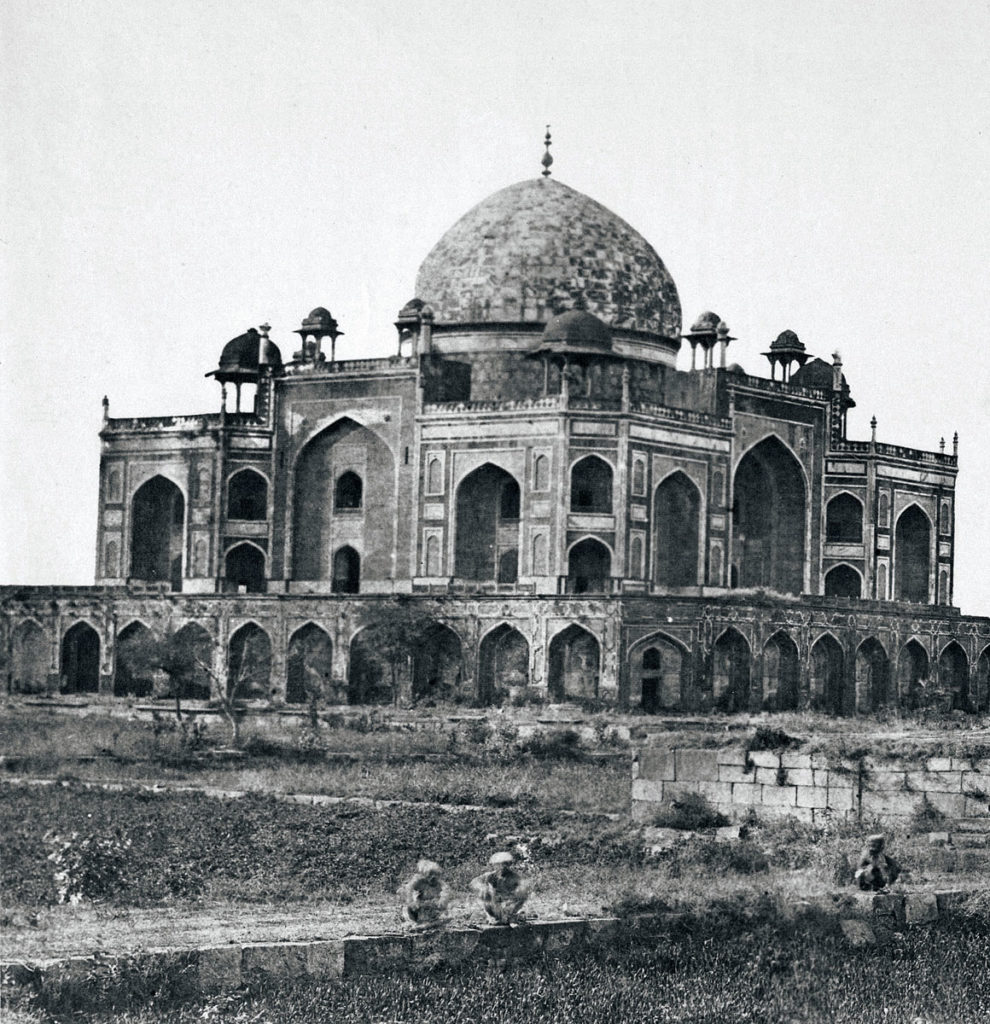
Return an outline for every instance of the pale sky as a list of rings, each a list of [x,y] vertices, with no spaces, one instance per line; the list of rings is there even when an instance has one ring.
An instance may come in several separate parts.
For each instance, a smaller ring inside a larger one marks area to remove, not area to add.
[[[687,325],[704,308],[719,312],[737,337],[729,357],[763,374],[762,350],[786,327],[825,359],[838,348],[858,407],[850,416],[850,437],[867,437],[875,413],[879,440],[933,450],[960,431],[955,601],[968,613],[990,614],[990,550],[984,539],[990,490],[990,291],[986,258],[990,233],[990,3],[933,0],[566,2],[222,0],[7,0],[0,11],[4,122],[0,384],[0,583],[88,583],[93,577],[101,398],[108,393],[113,417],[216,411],[219,388],[205,377],[228,339],[267,320],[284,355],[290,356],[300,320],[314,305],[327,305],[342,324],[341,358],[386,354],[394,348],[394,314],[412,294],[417,266],[443,231],[473,204],[501,187],[538,173],[545,123],[553,124],[554,176],[612,208],[655,245],[678,285]]]

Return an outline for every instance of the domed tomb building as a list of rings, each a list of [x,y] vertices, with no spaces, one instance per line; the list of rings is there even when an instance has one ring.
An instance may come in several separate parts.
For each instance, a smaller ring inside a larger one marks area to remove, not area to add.
[[[321,306],[278,346],[262,324],[223,346],[214,376],[224,389],[219,413],[103,421],[95,587],[3,589],[2,623],[10,689],[147,695],[153,683],[128,652],[141,637],[181,633],[204,665],[183,682],[187,696],[204,696],[224,678],[260,702],[303,703],[315,691],[328,703],[454,699],[494,703],[508,699],[589,700],[647,711],[819,708],[838,714],[935,701],[976,713],[990,708],[990,623],[952,606],[957,451],[930,452],[846,436],[846,412],[854,404],[839,358],[817,359],[791,329],[769,345],[770,376],[752,376],[726,358],[732,338],[721,316],[705,311],[685,332],[676,285],[656,250],[632,226],[594,200],[546,175],[502,189],[467,212],[430,250],[396,319],[393,356],[371,359]],[[381,629],[402,622],[415,640],[395,675]],[[682,345],[691,347],[690,371],[674,366]]]

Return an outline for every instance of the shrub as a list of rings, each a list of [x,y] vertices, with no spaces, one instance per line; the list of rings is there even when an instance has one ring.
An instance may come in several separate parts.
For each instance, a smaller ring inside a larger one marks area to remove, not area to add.
[[[702,794],[688,793],[681,798],[672,800],[670,804],[659,811],[653,821],[654,826],[692,831],[729,825],[729,819],[715,808]]]
[[[50,831],[44,835],[44,843],[51,850],[47,858],[54,866],[54,882],[58,904],[77,904],[85,900],[100,900],[113,894],[122,880],[125,858],[132,842],[119,836],[82,835],[77,832],[63,834]]]
[[[801,740],[789,735],[781,729],[762,725],[757,728],[747,744],[747,751],[768,751],[784,749],[801,744]]]
[[[520,745],[520,750],[539,760],[549,761],[554,760],[580,760],[584,758],[580,737],[572,728],[547,734],[543,733],[537,733],[523,741]]]

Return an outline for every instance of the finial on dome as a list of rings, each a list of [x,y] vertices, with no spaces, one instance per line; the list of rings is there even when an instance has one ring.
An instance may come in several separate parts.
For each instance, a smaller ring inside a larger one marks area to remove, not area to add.
[[[550,130],[550,126],[548,123],[544,141],[545,149],[541,162],[543,166],[542,177],[549,177],[551,174],[550,168],[553,162],[553,158],[549,151],[552,144]]]

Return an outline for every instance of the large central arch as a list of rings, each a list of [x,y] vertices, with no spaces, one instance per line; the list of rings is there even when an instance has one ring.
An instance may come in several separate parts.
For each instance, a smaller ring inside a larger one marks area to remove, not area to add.
[[[394,461],[390,449],[376,433],[348,418],[343,418],[320,432],[305,445],[295,464],[293,494],[292,574],[294,579],[330,581],[333,577],[333,559],[335,551],[353,538],[355,530],[363,530],[361,547],[362,575],[368,579],[385,579],[390,575],[395,519],[387,514],[362,515],[362,509],[385,510],[394,507]],[[341,480],[345,480],[343,505],[334,502],[342,496],[336,492]]]
[[[791,451],[776,437],[769,437],[755,446],[741,460],[735,472],[732,539],[734,576],[739,587],[766,587],[783,593],[801,593],[804,585],[806,492],[804,477],[800,464]]]
[[[916,505],[910,505],[898,518],[895,530],[895,598],[900,600],[926,604],[929,599],[931,524],[924,512]]]
[[[156,475],[139,487],[133,496],[131,510],[131,559],[130,574],[132,578],[147,581],[168,581],[173,590],[181,590],[185,503],[184,498],[178,486],[161,475]]]
[[[697,585],[698,580],[700,517],[700,495],[698,489],[683,472],[678,471],[667,477],[656,489],[654,501],[654,582],[661,587],[685,587]]]
[[[456,501],[455,562],[454,575],[463,580],[514,582],[518,572],[520,501],[520,487],[514,477],[502,468],[487,462],[466,476],[458,487]]]

